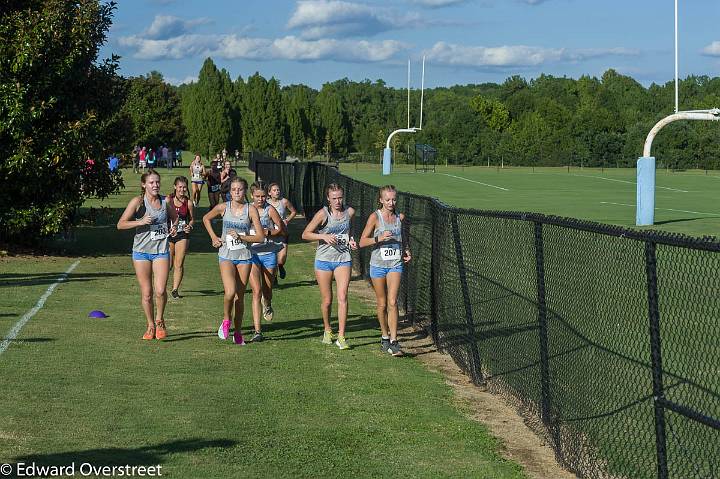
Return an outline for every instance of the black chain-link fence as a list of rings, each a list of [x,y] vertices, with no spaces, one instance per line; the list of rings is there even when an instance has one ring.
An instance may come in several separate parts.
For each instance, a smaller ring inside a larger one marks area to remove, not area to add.
[[[533,429],[551,444],[560,463],[583,477],[672,478],[720,477],[720,243],[713,240],[629,229],[571,219],[513,212],[493,212],[452,208],[433,198],[400,192],[397,209],[407,215],[406,230],[413,255],[413,262],[405,269],[399,301],[407,319],[427,329],[439,350],[449,353],[477,384],[483,384],[512,403]],[[325,203],[324,187],[332,181],[344,186],[346,202],[358,211],[353,227],[357,239],[367,217],[374,211],[379,188],[341,175],[337,170],[318,163],[257,163],[256,175],[263,180],[279,182],[287,197],[309,218]],[[367,276],[370,250],[356,252],[355,265]]]

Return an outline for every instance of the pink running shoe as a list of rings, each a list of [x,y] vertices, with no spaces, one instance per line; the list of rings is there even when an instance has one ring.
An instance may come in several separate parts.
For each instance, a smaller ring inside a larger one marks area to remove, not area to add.
[[[220,339],[225,340],[229,337],[230,325],[231,325],[230,320],[226,319],[224,319],[218,330],[218,336]]]
[[[245,345],[244,339],[242,335],[239,331],[235,331],[233,335],[233,340],[234,344],[239,345]]]

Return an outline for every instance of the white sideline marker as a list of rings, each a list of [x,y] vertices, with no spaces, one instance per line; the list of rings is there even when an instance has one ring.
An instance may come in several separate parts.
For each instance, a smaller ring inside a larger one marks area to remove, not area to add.
[[[12,328],[0,344],[0,355],[7,350],[11,343],[17,336],[26,323],[43,307],[46,301],[60,283],[66,281],[68,276],[78,265],[81,262],[78,260],[71,265],[66,271],[65,273],[61,274],[56,282],[52,284],[40,298],[34,307],[23,316]]]
[[[604,180],[636,185],[636,182],[634,182],[603,177],[588,175],[573,174],[571,175],[577,177],[592,178]],[[671,188],[669,187],[656,186],[656,188],[685,193],[689,193],[689,191]]]
[[[509,191],[509,189],[489,184],[484,183],[477,181],[450,174],[444,173],[443,175],[454,178],[459,179],[489,187],[499,189],[505,191]]]
[[[678,212],[688,213],[695,214],[706,215],[714,217],[720,217],[720,213],[710,213],[700,212],[685,210],[674,209],[662,208],[655,208],[659,210]],[[610,202],[600,202],[600,204],[605,204],[621,206],[635,207],[635,205],[626,204]]]

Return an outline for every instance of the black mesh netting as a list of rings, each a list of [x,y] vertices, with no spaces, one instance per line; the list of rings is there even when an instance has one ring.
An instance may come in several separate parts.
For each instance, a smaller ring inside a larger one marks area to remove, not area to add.
[[[438,349],[451,355],[477,384],[483,384],[515,405],[530,427],[552,444],[559,462],[583,477],[676,478],[720,477],[720,244],[713,239],[698,239],[535,214],[467,210],[450,207],[433,198],[400,192],[397,210],[406,214],[405,230],[414,258],[405,270],[399,300],[407,319],[431,333]],[[265,181],[276,181],[297,208],[309,218],[325,203],[324,187],[333,182],[344,186],[346,202],[357,210],[354,233],[359,238],[365,219],[375,210],[378,187],[356,181],[321,163],[257,163],[256,175]],[[355,265],[364,276],[368,273],[369,249],[356,252]]]

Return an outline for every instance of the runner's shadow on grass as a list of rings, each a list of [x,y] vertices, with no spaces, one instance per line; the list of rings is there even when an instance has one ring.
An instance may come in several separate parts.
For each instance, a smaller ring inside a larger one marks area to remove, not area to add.
[[[56,338],[51,338],[42,337],[38,338],[20,338],[10,339],[9,342],[12,343],[18,344],[29,343],[42,343],[47,342],[56,341]]]
[[[237,445],[238,441],[227,439],[207,440],[195,439],[187,439],[154,445],[134,448],[106,448],[64,452],[60,453],[40,454],[14,457],[13,461],[46,466],[57,466],[75,464],[78,469],[82,463],[89,463],[96,467],[107,466],[150,466],[164,463],[167,456],[180,453],[190,453],[205,449],[218,448],[230,448]]]
[[[292,321],[281,321],[269,323],[265,323],[263,332],[274,333],[278,331],[290,331],[282,335],[272,334],[271,340],[296,340],[312,338],[321,336],[323,331],[322,318],[312,318]],[[376,316],[366,315],[349,315],[345,331],[350,333],[377,329],[376,320]],[[337,320],[331,321],[335,332],[337,332]],[[361,339],[373,336],[355,336],[351,339]]]
[[[217,331],[194,331],[194,332],[171,334],[162,342],[173,342],[194,339],[211,337],[217,335]]]
[[[213,296],[222,295],[224,291],[220,290],[209,290],[186,290],[182,291],[181,299],[185,297]],[[189,293],[198,293],[196,294],[187,294]]]
[[[9,273],[7,274],[0,274],[0,288],[7,287],[23,287],[39,285],[48,285],[56,283],[63,273],[49,273],[19,274]],[[134,274],[124,273],[72,273],[67,277],[67,281],[80,282],[86,282],[93,281],[104,278],[123,276],[134,276]]]
[[[316,286],[318,282],[314,279],[312,280],[307,280],[291,282],[285,282],[285,280],[281,280],[278,284],[273,286],[273,290],[280,290],[289,289],[297,287],[310,286]]]

